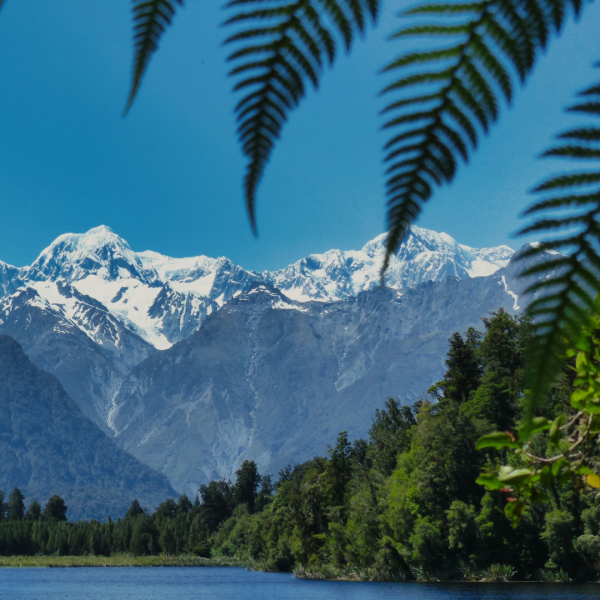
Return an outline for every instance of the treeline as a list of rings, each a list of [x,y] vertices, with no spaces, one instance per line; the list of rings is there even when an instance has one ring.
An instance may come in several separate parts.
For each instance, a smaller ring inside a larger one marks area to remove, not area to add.
[[[150,515],[137,500],[133,501],[124,518],[113,522],[110,518],[103,523],[94,520],[69,523],[67,519],[67,507],[63,499],[56,495],[50,498],[44,509],[35,500],[26,511],[23,494],[16,487],[11,494],[8,502],[4,502],[4,492],[0,491],[0,556],[39,554],[69,556],[94,555],[109,556],[115,554],[130,553],[136,556],[192,554],[207,558],[211,556],[211,539],[221,523],[231,517],[238,506],[243,505],[246,510],[263,510],[273,497],[274,489],[270,477],[260,477],[254,462],[246,461],[236,473],[236,483],[215,481],[201,487],[193,502],[184,494],[177,500],[167,499]]]
[[[524,349],[531,334],[530,323],[501,311],[484,320],[485,335],[471,329],[463,336],[455,333],[450,340],[444,379],[429,389],[429,397],[408,408],[390,399],[383,410],[377,411],[367,440],[350,441],[343,432],[326,457],[318,457],[281,474],[273,502],[262,512],[253,514],[242,505],[218,530],[211,541],[212,553],[256,561],[262,568],[279,570],[293,568],[307,576],[342,576],[376,580],[542,579],[548,581],[597,580],[600,573],[600,492],[589,487],[582,493],[569,479],[553,486],[551,502],[529,506],[520,526],[514,530],[504,514],[504,506],[511,500],[509,491],[489,493],[476,483],[479,474],[503,463],[519,467],[519,456],[510,451],[476,451],[475,444],[482,435],[495,431],[515,431],[521,418],[524,380]],[[567,368],[553,387],[539,413],[549,419],[574,413],[570,401],[574,372]],[[532,452],[540,457],[546,454],[547,438],[541,433],[534,438]]]
[[[186,496],[164,502],[150,515],[134,502],[124,519],[114,522],[66,523],[41,514],[38,520],[23,518],[0,523],[0,553],[110,554],[123,551],[137,554],[176,553],[235,557],[267,570],[292,570],[310,577],[344,576],[375,580],[436,579],[542,579],[552,581],[598,579],[600,562],[600,498],[591,488],[582,493],[568,479],[554,487],[550,503],[528,507],[520,527],[513,529],[504,514],[504,506],[511,500],[508,493],[489,493],[475,483],[479,474],[499,464],[519,465],[519,456],[494,450],[476,451],[475,443],[480,436],[493,431],[514,431],[521,417],[523,388],[523,350],[531,331],[527,322],[501,311],[485,321],[485,336],[473,330],[451,337],[444,378],[429,390],[430,397],[407,407],[391,399],[375,415],[367,440],[350,441],[343,432],[327,455],[281,471],[276,483],[259,475],[254,462],[246,461],[237,473],[236,482],[215,481],[201,487],[193,504]],[[558,380],[541,411],[548,418],[570,413],[571,370],[567,370]],[[546,438],[540,434],[533,441],[535,455],[545,455]]]

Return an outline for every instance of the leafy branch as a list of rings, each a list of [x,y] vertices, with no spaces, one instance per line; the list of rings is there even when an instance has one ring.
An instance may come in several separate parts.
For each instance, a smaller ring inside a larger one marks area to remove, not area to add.
[[[544,417],[535,417],[526,422],[519,428],[518,439],[509,432],[498,432],[482,437],[477,444],[478,449],[492,448],[513,450],[520,466],[505,465],[494,471],[482,474],[476,481],[491,491],[498,490],[511,494],[504,510],[506,515],[517,527],[528,505],[548,501],[548,493],[556,483],[561,485],[572,479],[577,490],[584,490],[586,485],[595,488],[600,488],[600,476],[594,471],[598,469],[598,448],[600,429],[600,316],[595,316],[580,330],[575,346],[567,351],[567,356],[576,358],[575,369],[577,376],[574,383],[575,388],[571,395],[571,405],[575,413],[568,416],[560,414],[552,423]],[[531,448],[534,435],[548,431],[548,451],[546,456],[535,455]],[[596,306],[596,312],[599,313],[600,306]]]
[[[519,257],[535,263],[524,271],[523,277],[535,277],[536,281],[525,290],[534,297],[528,307],[528,313],[533,319],[535,331],[527,356],[529,397],[526,419],[531,419],[535,410],[539,406],[562,365],[567,344],[578,337],[581,327],[589,323],[590,315],[598,311],[593,299],[600,291],[600,168],[555,176],[539,185],[534,191],[545,196],[524,213],[537,219],[522,230],[521,234],[547,234],[550,238],[531,247]],[[545,157],[600,161],[600,126],[587,126],[569,130],[557,136],[562,143],[544,153]],[[600,117],[600,85],[595,85],[582,92],[583,101],[571,107],[569,111],[592,117]]]
[[[228,58],[237,64],[229,73],[233,76],[241,76],[233,91],[244,91],[245,95],[236,107],[239,139],[244,153],[249,159],[244,182],[246,204],[252,227],[256,234],[255,202],[257,189],[272,151],[290,111],[297,106],[305,95],[307,81],[317,88],[324,64],[333,64],[336,53],[336,33],[349,51],[356,34],[364,32],[368,19],[375,20],[379,7],[379,0],[234,0],[226,6],[242,10],[226,21],[226,25],[248,25],[243,30],[230,36],[225,42],[241,44]]]
[[[147,69],[150,59],[157,49],[160,38],[172,21],[175,11],[176,4],[183,7],[183,0],[133,0],[133,17],[134,61],[131,87],[124,114],[128,113],[138,93],[142,79]],[[2,0],[0,0],[0,8]]]
[[[499,116],[499,95],[508,103],[512,100],[514,80],[524,81],[532,69],[539,53],[546,48],[551,33],[561,31],[569,2],[562,0],[485,0],[475,2],[427,4],[406,11],[403,15],[435,18],[435,22],[405,27],[393,35],[392,39],[419,37],[452,39],[451,45],[426,51],[402,55],[385,68],[384,72],[400,72],[401,76],[382,90],[384,95],[394,94],[394,100],[387,105],[383,112],[394,116],[383,126],[394,133],[385,146],[387,168],[388,232],[383,273],[411,224],[418,218],[423,204],[429,200],[435,187],[453,181],[459,160],[468,161],[470,154],[477,146],[481,133],[486,133]],[[571,4],[576,15],[581,12],[581,1],[574,0]],[[420,70],[423,64],[429,70]],[[415,89],[417,95],[409,95]]]

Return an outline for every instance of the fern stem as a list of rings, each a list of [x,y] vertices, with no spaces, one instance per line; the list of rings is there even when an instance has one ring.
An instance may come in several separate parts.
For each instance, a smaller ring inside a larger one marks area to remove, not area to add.
[[[450,102],[450,95],[459,79],[459,73],[469,58],[468,49],[478,35],[477,29],[489,18],[489,7],[494,1],[490,0],[483,3],[480,17],[471,23],[467,39],[462,45],[459,58],[452,69],[449,81],[439,92],[439,96],[442,100],[437,107],[430,112],[435,115],[433,121],[424,128],[424,139],[421,144],[422,149],[418,157],[410,178],[406,183],[407,190],[406,198],[399,206],[399,211],[406,210],[409,205],[419,206],[419,201],[413,199],[414,191],[426,162],[432,154],[432,147],[439,139],[437,133],[447,108]],[[406,223],[399,222],[395,228],[391,228],[386,239],[386,246],[387,250],[381,272],[382,282],[384,274],[388,267],[391,256],[396,250],[407,230]]]
[[[563,345],[565,322],[568,318],[567,312],[570,305],[570,298],[578,284],[579,266],[580,260],[586,256],[586,239],[592,234],[595,227],[597,218],[600,217],[600,193],[597,193],[596,208],[586,213],[586,226],[573,240],[573,245],[576,249],[568,257],[569,268],[567,268],[566,278],[562,280],[562,287],[555,300],[555,309],[550,320],[548,319],[537,325],[538,330],[544,327],[545,331],[534,338],[533,343],[537,348],[537,352],[531,358],[535,363],[529,365],[529,372],[534,375],[529,384],[534,393],[531,397],[531,401],[526,404],[525,419],[530,420],[533,416],[551,381],[544,367],[546,364],[551,376],[553,368],[552,361],[548,359],[547,348],[551,348],[554,352]]]
[[[298,17],[298,13],[308,5],[311,0],[299,0],[292,10],[288,19],[280,26],[281,32],[279,38],[272,43],[271,59],[272,67],[260,92],[256,103],[257,109],[251,120],[258,124],[256,137],[246,153],[250,159],[244,182],[246,205],[251,226],[254,235],[258,234],[256,222],[255,205],[255,193],[267,163],[262,159],[260,142],[267,140],[267,144],[272,146],[269,137],[261,135],[265,127],[265,122],[271,116],[268,111],[269,95],[276,82],[277,65],[280,60],[280,53],[289,37],[289,33]]]

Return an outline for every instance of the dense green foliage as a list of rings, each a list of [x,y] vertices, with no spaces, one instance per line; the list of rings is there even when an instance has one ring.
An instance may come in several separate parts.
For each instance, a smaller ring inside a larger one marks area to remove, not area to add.
[[[570,374],[574,377],[569,401],[571,414],[561,410],[557,415],[527,416],[519,426],[516,435],[508,431],[491,433],[482,437],[477,443],[478,449],[491,448],[508,451],[505,455],[508,464],[496,465],[478,478],[478,482],[491,491],[501,490],[510,493],[511,501],[505,507],[505,513],[517,527],[528,505],[544,503],[555,493],[556,485],[570,480],[578,493],[588,488],[600,489],[600,477],[596,471],[598,467],[598,451],[600,428],[600,316],[591,317],[588,325],[582,327],[573,347],[567,350],[566,357],[571,359],[573,365],[569,365]],[[543,435],[544,444],[540,444],[539,435]]]
[[[236,484],[217,480],[202,486],[193,504],[184,494],[177,501],[170,499],[163,501],[151,515],[137,501],[133,501],[124,518],[113,521],[109,518],[106,522],[93,521],[67,522],[68,508],[62,498],[56,495],[52,496],[42,511],[37,502],[33,501],[27,511],[24,511],[23,496],[17,487],[11,492],[9,503],[0,500],[0,555],[9,556],[17,555],[30,556],[38,555],[77,556],[89,555],[106,556],[131,554],[135,557],[163,554],[170,555],[193,555],[210,559],[211,538],[239,506],[243,506],[246,514],[262,509],[271,501],[274,490],[269,477],[260,478],[254,462],[246,461],[237,472]],[[0,490],[0,499],[4,497],[4,492]]]
[[[523,413],[524,349],[531,334],[532,324],[501,311],[485,320],[485,336],[473,330],[451,337],[445,377],[430,389],[431,401],[423,399],[408,408],[389,398],[384,409],[376,411],[368,439],[351,442],[343,431],[327,455],[281,471],[275,486],[269,477],[260,477],[253,462],[247,460],[237,472],[236,482],[216,481],[202,486],[193,505],[186,496],[164,502],[150,515],[135,501],[124,519],[114,522],[67,523],[42,517],[0,522],[0,554],[110,554],[128,552],[138,555],[194,553],[198,556],[231,557],[268,570],[294,570],[302,576],[343,576],[377,580],[434,579],[482,579],[539,578],[547,580],[597,579],[600,560],[600,506],[597,490],[576,488],[570,478],[556,481],[547,503],[528,506],[517,529],[513,529],[503,510],[512,500],[507,493],[489,492],[475,482],[479,474],[503,462],[519,460],[493,448],[476,451],[477,439],[498,429],[516,430]],[[574,377],[565,371],[551,391],[541,409],[546,418],[573,414],[569,399]],[[540,434],[533,441],[537,454],[545,454],[548,439]]]

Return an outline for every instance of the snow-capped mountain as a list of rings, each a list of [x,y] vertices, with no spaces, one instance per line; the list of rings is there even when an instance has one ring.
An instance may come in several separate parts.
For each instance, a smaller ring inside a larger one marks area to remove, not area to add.
[[[368,242],[360,251],[348,251],[332,250],[322,254],[311,255],[281,270],[263,273],[263,277],[291,298],[299,301],[320,300],[333,301],[355,296],[358,292],[370,290],[379,285],[381,268],[385,253],[385,233]],[[412,288],[426,281],[439,281],[449,276],[461,278],[488,276],[507,265],[514,251],[506,246],[483,249],[476,249],[461,245],[448,235],[413,226],[406,239],[392,259],[385,276],[385,286],[393,289]]]
[[[209,316],[199,331],[164,352],[156,352],[130,372],[115,398],[111,422],[118,443],[138,459],[166,475],[175,489],[189,495],[209,480],[232,477],[245,459],[256,461],[262,473],[276,473],[287,464],[300,462],[323,452],[338,432],[345,429],[351,438],[366,436],[374,413],[391,395],[406,403],[414,402],[431,384],[442,378],[449,337],[456,331],[464,332],[470,327],[483,327],[480,318],[501,307],[513,314],[514,300],[506,291],[504,270],[489,277],[459,279],[451,277],[398,291],[378,288],[335,302],[296,302],[268,284],[256,284],[224,305],[221,310]]]
[[[261,284],[273,286],[295,303],[314,301],[327,302],[351,299],[361,292],[378,288],[380,269],[384,253],[384,236],[377,237],[358,251],[332,250],[320,255],[312,255],[279,271],[258,273],[247,271],[224,257],[171,258],[151,251],[134,252],[126,241],[105,226],[99,226],[83,234],[63,234],[45,248],[31,266],[18,268],[0,262],[0,332],[14,336],[38,366],[56,375],[86,415],[108,430],[116,396],[123,382],[133,367],[157,350],[165,350],[199,330],[206,319],[240,294]],[[464,279],[490,275],[507,263],[513,251],[506,247],[479,250],[460,245],[450,236],[414,227],[394,258],[386,277],[387,286],[399,291],[415,288],[424,283],[441,281],[449,277]],[[280,303],[276,308],[285,309],[287,305]]]
[[[173,258],[149,251],[137,252],[106,226],[82,234],[65,234],[52,243],[30,267],[17,268],[0,262],[0,333],[13,336],[36,365],[56,376],[81,409],[118,443],[145,463],[166,474],[176,490],[191,493],[210,478],[229,477],[244,458],[256,460],[263,472],[274,472],[285,464],[321,453],[338,431],[345,429],[352,435],[365,435],[373,412],[391,395],[410,402],[442,376],[449,335],[480,324],[480,318],[501,307],[516,313],[528,303],[518,276],[525,264],[513,260],[514,251],[507,247],[476,249],[459,244],[451,236],[413,227],[386,272],[386,290],[379,287],[379,273],[384,254],[384,236],[379,236],[357,251],[336,250],[309,256],[279,271],[249,272],[224,257]]]
[[[384,235],[380,235],[358,251],[332,250],[323,254],[311,255],[279,271],[258,273],[247,271],[223,257],[172,258],[150,251],[135,253],[124,240],[104,225],[82,234],[63,234],[45,249],[30,267],[17,268],[0,262],[0,297],[10,295],[20,288],[31,287],[50,304],[65,296],[47,283],[69,284],[74,291],[100,303],[121,325],[159,350],[163,350],[186,338],[200,327],[208,315],[222,307],[228,300],[257,282],[269,282],[292,299],[300,301],[333,301],[348,298],[379,285],[379,275],[384,253]],[[514,251],[505,246],[479,250],[460,245],[448,235],[414,227],[394,258],[386,275],[386,285],[394,289],[412,288],[426,281],[439,281],[449,276],[464,278],[490,275],[507,264]],[[87,334],[94,328],[82,318],[72,319],[68,310],[64,315]]]

